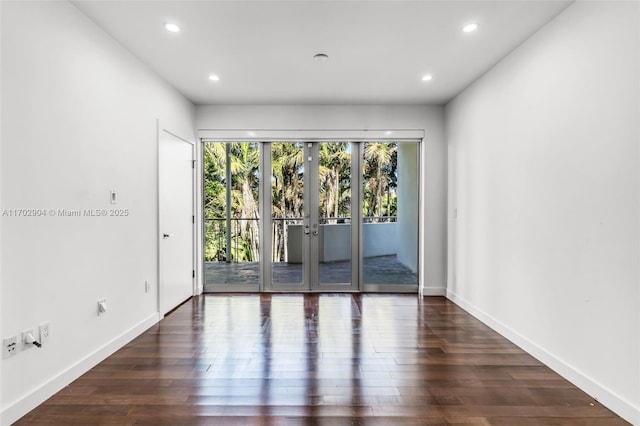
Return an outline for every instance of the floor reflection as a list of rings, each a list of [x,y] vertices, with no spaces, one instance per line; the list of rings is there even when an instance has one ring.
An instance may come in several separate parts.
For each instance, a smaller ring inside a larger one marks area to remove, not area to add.
[[[217,294],[195,297],[61,391],[16,424],[82,424],[153,425],[243,424],[365,424],[388,425],[413,424],[580,424],[621,425],[626,423],[579,389],[444,298],[419,298],[415,295],[353,294]]]
[[[361,358],[370,361],[378,356],[373,349],[363,352],[361,348],[361,306],[351,295],[297,294],[275,294],[271,295],[206,296],[201,317],[194,323],[203,329],[198,345],[201,349],[197,355],[213,361],[208,369],[198,375],[202,379],[199,394],[199,403],[232,406],[250,405],[258,407],[263,415],[272,415],[274,406],[305,406],[309,415],[325,406],[333,407],[341,405],[360,406],[362,401],[361,384],[362,377]]]

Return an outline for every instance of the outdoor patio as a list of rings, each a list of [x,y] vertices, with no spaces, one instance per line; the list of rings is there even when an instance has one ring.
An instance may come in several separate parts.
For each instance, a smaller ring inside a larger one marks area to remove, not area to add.
[[[409,268],[399,261],[395,255],[364,258],[363,264],[364,284],[418,284],[417,274],[413,273]],[[260,281],[259,272],[259,263],[255,262],[234,263],[216,262],[205,262],[205,286],[216,285],[255,284]],[[337,261],[335,262],[320,263],[320,283],[343,283],[351,281],[351,261]],[[272,263],[273,283],[302,283],[302,264],[294,264],[282,262]]]

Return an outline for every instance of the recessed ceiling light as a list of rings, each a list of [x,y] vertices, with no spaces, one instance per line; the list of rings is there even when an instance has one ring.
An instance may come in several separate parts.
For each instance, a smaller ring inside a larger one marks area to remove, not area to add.
[[[386,131],[385,134],[386,135],[388,136],[392,134],[394,132],[390,131]]]
[[[255,132],[251,131],[250,132],[249,130],[248,135],[252,137],[256,136]]]
[[[478,24],[476,23],[470,23],[466,25],[462,28],[462,32],[469,33],[474,31],[478,28]]]
[[[433,77],[431,76],[433,75],[427,74],[421,77],[422,81],[431,81]]]
[[[214,81],[219,81],[220,79],[218,75],[212,74],[208,76],[209,80]]]
[[[319,62],[324,62],[328,61],[329,58],[328,55],[321,53],[314,55],[314,61]]]
[[[176,33],[179,32],[180,32],[180,28],[177,24],[171,23],[165,23],[164,26],[167,31]]]

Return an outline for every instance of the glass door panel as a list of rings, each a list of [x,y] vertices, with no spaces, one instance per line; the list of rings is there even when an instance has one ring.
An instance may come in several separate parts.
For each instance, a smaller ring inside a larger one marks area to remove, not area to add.
[[[352,218],[351,174],[352,166],[351,144],[343,142],[332,143],[306,142],[279,142],[270,144],[271,182],[271,229],[269,235],[271,253],[270,278],[265,284],[266,289],[278,291],[348,291],[359,282],[354,278],[354,253]]]
[[[294,143],[285,142],[271,144],[271,228],[270,232],[271,240],[271,288],[283,287],[297,287],[302,290],[305,283],[305,266],[306,242],[304,238],[305,192],[305,149],[302,143]]]
[[[208,142],[203,144],[204,263],[204,279],[205,291],[255,291],[259,289],[261,252],[260,243],[260,213],[259,209],[260,165],[260,153],[259,144],[255,142]]]
[[[352,281],[352,228],[351,163],[352,159],[351,144],[346,142],[321,142],[319,146],[318,159],[319,163],[318,174],[318,210],[320,227],[318,252],[319,270],[319,283],[321,287],[337,284],[349,285]]]
[[[368,291],[416,291],[418,284],[418,245],[419,155],[419,146],[417,142],[368,142],[364,144],[362,170],[362,256],[364,289]]]
[[[209,142],[203,143],[204,265],[205,291],[359,291],[416,292],[418,284],[418,256],[419,144],[414,142]],[[270,219],[261,224],[261,214]]]

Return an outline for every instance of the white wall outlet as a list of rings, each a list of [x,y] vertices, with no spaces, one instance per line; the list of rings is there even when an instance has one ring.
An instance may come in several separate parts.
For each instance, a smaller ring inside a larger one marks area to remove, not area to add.
[[[145,281],[145,293],[149,293],[151,289],[151,286],[149,282],[147,281]]]
[[[103,299],[98,301],[98,316],[102,316],[103,315],[107,312],[107,308],[106,299]]]
[[[50,322],[48,321],[39,325],[39,341],[43,346],[47,344],[48,344],[50,336]]]
[[[33,347],[33,343],[32,342],[28,342],[27,336],[30,335],[35,341],[35,336],[33,328],[22,332],[21,335],[22,349],[25,350]]]
[[[16,355],[18,351],[18,336],[16,335],[5,339],[3,339],[3,358],[9,358]]]

